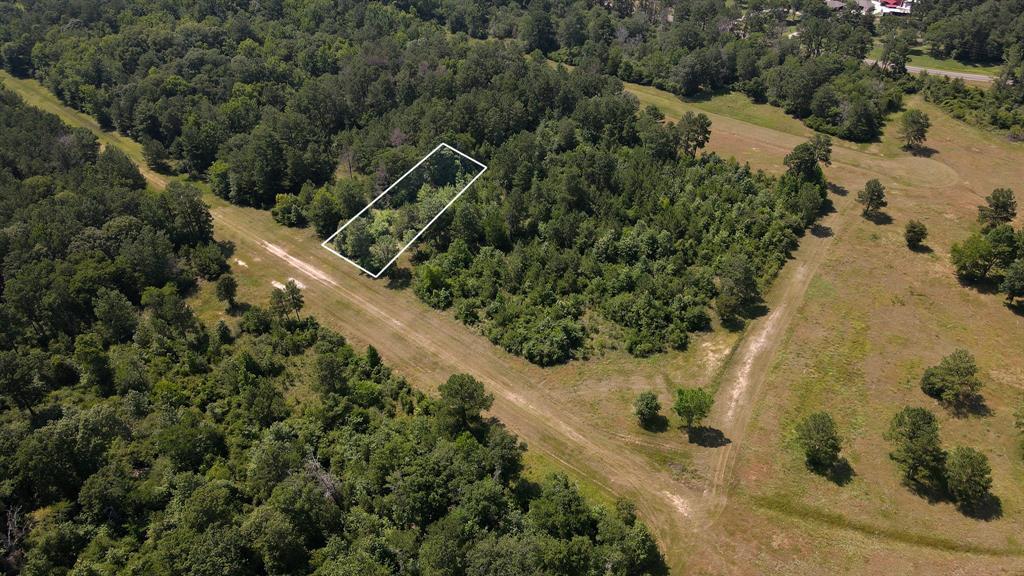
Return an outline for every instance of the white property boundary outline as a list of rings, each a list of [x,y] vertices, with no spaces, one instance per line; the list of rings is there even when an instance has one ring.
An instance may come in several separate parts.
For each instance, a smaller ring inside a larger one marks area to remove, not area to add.
[[[487,166],[457,149],[442,141],[393,183],[376,197],[323,242],[320,245],[373,278],[379,278],[440,216],[487,170]],[[360,265],[329,246],[330,242],[357,218],[367,211],[378,201],[430,157],[442,148],[446,148],[481,167],[481,169],[429,222],[420,229],[410,241],[375,274],[367,270]]]

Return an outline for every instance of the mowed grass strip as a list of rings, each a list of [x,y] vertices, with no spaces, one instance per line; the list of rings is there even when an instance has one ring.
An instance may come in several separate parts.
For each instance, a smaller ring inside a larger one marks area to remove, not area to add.
[[[749,499],[759,508],[794,518],[842,529],[855,531],[866,535],[907,544],[951,552],[997,556],[1024,556],[1024,548],[1019,547],[1004,549],[989,547],[920,532],[902,530],[863,522],[833,511],[801,503],[783,495],[755,495]]]

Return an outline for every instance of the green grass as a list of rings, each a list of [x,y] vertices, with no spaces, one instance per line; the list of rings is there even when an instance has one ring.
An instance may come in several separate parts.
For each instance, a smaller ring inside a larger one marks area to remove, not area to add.
[[[908,65],[947,71],[981,74],[993,76],[998,76],[1002,70],[1002,65],[989,65],[960,61],[953,59],[940,59],[929,55],[926,46],[911,48]],[[876,42],[868,57],[876,60],[881,59],[882,49],[880,42]]]
[[[1003,549],[976,545],[961,541],[953,540],[920,532],[913,532],[879,526],[853,519],[845,515],[794,501],[784,496],[774,495],[761,495],[750,498],[758,508],[816,523],[847,530],[852,530],[866,535],[907,544],[952,552],[967,553],[994,556],[1024,556],[1024,550],[1019,547]]]
[[[97,138],[101,146],[116,146],[138,165],[140,171],[150,184],[159,187],[165,186],[171,178],[157,173],[147,167],[141,144],[124,135],[116,132],[104,131],[93,117],[64,105],[54,94],[36,80],[17,78],[0,69],[0,81],[7,88],[20,95],[27,104],[57,116],[69,126],[90,130]]]
[[[609,508],[614,508],[617,499],[608,489],[586,477],[570,470],[566,465],[554,461],[551,457],[537,450],[527,450],[523,456],[524,469],[522,475],[526,479],[532,482],[541,483],[547,476],[557,473],[565,474],[576,486],[587,501],[597,503]]]

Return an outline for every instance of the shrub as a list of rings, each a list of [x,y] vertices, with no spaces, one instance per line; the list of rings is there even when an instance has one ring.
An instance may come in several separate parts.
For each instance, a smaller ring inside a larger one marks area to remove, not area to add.
[[[827,412],[817,412],[808,416],[799,423],[796,428],[797,440],[804,452],[807,464],[811,469],[818,471],[827,471],[834,467],[839,460],[839,455],[841,448],[841,441],[834,420]]]
[[[921,247],[928,234],[927,227],[922,222],[915,220],[910,220],[906,225],[904,235],[907,246],[914,250]]]

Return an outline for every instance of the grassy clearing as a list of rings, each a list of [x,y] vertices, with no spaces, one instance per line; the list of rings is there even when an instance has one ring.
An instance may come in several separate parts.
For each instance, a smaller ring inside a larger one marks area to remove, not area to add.
[[[929,137],[932,167],[946,175],[944,184],[925,186],[916,166],[897,177],[881,175],[889,190],[888,223],[875,224],[854,214],[849,228],[839,234],[788,332],[767,379],[765,397],[772,400],[759,404],[737,472],[743,489],[760,506],[798,520],[813,520],[792,537],[808,546],[825,541],[859,549],[861,537],[948,552],[995,555],[980,573],[1021,565],[1020,556],[1019,528],[1024,521],[1024,471],[1011,418],[1024,382],[1024,360],[1019,343],[1024,341],[1024,319],[1005,308],[1001,298],[960,286],[947,260],[950,246],[973,230],[977,204],[996,186],[1013,186],[1024,179],[1024,148],[953,120],[915,96],[907,104],[924,109],[934,122]],[[905,405],[929,407],[939,418],[944,447],[972,446],[985,452],[993,466],[994,492],[1001,500],[1002,516],[989,521],[967,518],[947,502],[930,503],[901,487],[883,434],[893,413]],[[991,414],[956,418],[919,391],[921,372],[958,346],[973,351],[983,372],[985,401]],[[854,472],[848,484],[841,486],[808,472],[792,439],[793,426],[801,417],[825,409],[835,417],[845,438],[844,453]],[[929,226],[928,253],[908,251],[902,237],[904,223],[914,217]],[[864,156],[909,158],[887,131],[882,143],[863,149]],[[899,571],[902,563],[931,553],[896,547],[880,565]],[[942,557],[942,566],[950,571],[976,568],[969,556]],[[747,511],[734,507],[727,523],[750,523]],[[865,548],[851,557],[863,563],[873,555]],[[847,536],[823,529],[827,527],[852,531]],[[857,574],[852,564],[837,570]],[[816,573],[800,568],[795,573]]]
[[[994,187],[1024,181],[1022,147],[954,121],[926,103],[910,99],[932,116],[931,158],[914,158],[894,144],[888,131],[880,144],[854,145],[837,141],[829,177],[854,192],[869,177],[881,177],[889,190],[891,225],[876,225],[855,217],[851,226],[839,230],[824,265],[810,282],[805,302],[784,336],[735,469],[737,491],[751,496],[733,500],[716,524],[697,533],[662,496],[668,491],[699,499],[700,491],[681,488],[706,472],[672,416],[664,433],[640,431],[629,411],[633,396],[644,388],[657,391],[667,414],[674,387],[716,385],[740,335],[721,332],[694,341],[689,351],[638,360],[616,351],[544,371],[501,352],[447,315],[427,309],[408,292],[381,288],[319,248],[310,231],[280,228],[266,212],[236,207],[208,195],[219,237],[237,244],[232,263],[242,301],[265,302],[273,283],[295,276],[306,284],[307,311],[347,334],[356,346],[375,344],[389,364],[427,391],[453,371],[469,371],[484,379],[496,394],[495,414],[528,442],[527,476],[534,479],[554,470],[566,471],[589,497],[608,503],[614,493],[634,499],[666,551],[670,564],[681,572],[821,574],[826,567],[838,573],[941,571],[1004,572],[1013,566],[1005,558],[972,556],[978,553],[1019,553],[1019,528],[1024,520],[1024,474],[1010,420],[1024,374],[1019,342],[1024,341],[1024,320],[1003,308],[999,296],[980,294],[957,285],[948,264],[948,247],[969,233],[979,199]],[[930,505],[899,486],[880,434],[896,407],[905,404],[926,405],[939,412],[946,446],[962,444],[982,448],[992,460],[996,493],[1003,500],[1003,518],[984,523],[962,517],[948,504]],[[775,108],[755,106],[738,94],[689,104],[656,89],[630,85],[626,89],[673,117],[688,109],[708,111],[714,123],[710,149],[770,171],[781,171],[781,157],[811,132]],[[954,420],[924,398],[915,385],[921,371],[958,344],[975,351],[986,382],[985,398],[994,415]],[[842,488],[806,472],[790,441],[791,424],[808,412],[823,409],[833,412],[849,442],[844,451],[856,475]],[[106,143],[130,146],[121,135],[101,133],[88,117],[63,107],[37,83],[1,77],[31,103],[58,114],[69,124],[91,128]],[[902,244],[902,223],[914,216],[929,225],[931,254],[911,254]],[[190,302],[205,321],[228,318],[209,285],[204,283]],[[319,282],[267,249],[269,241],[335,283]]]
[[[931,56],[928,52],[928,46],[920,46],[911,49],[907,64],[911,66],[956,72],[972,73],[989,75],[994,77],[999,75],[1002,69],[1002,65],[990,65],[967,62],[951,59],[942,59]],[[880,59],[882,54],[882,44],[877,39],[868,57],[875,60]]]
[[[912,545],[953,552],[999,556],[1011,555],[1016,556],[1024,555],[1024,549],[1020,548],[1006,550],[968,544],[961,541],[934,536],[927,534],[885,528],[854,520],[826,509],[811,507],[780,496],[759,496],[752,499],[753,503],[761,508],[788,516],[847,530],[852,530],[873,537],[886,539]]]

